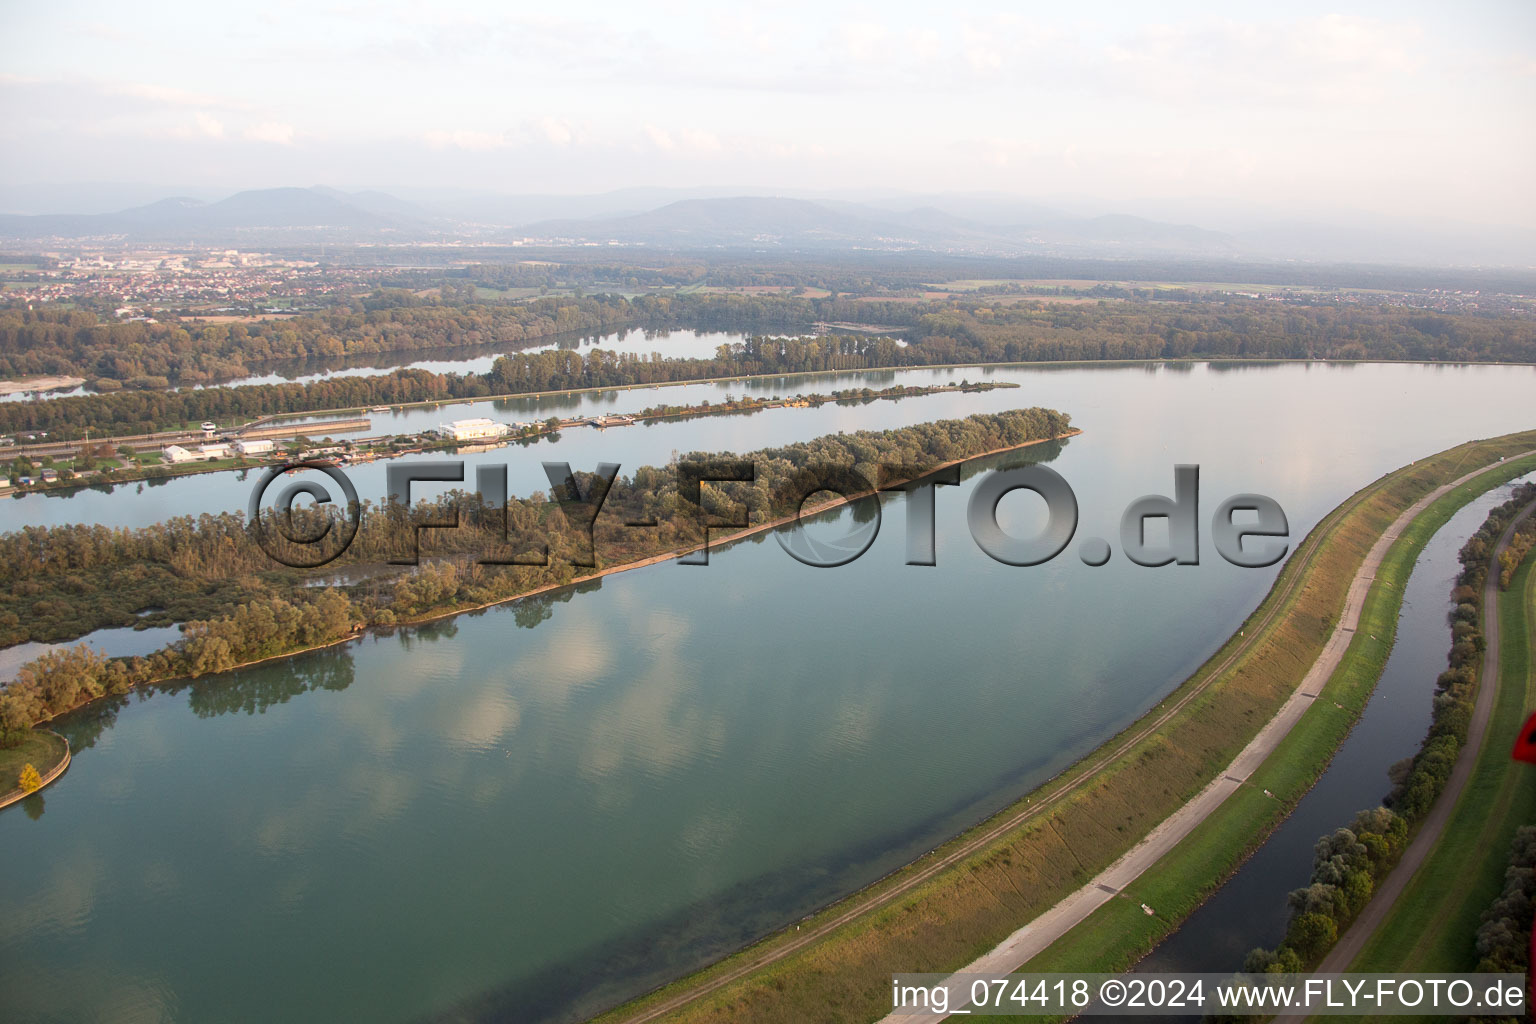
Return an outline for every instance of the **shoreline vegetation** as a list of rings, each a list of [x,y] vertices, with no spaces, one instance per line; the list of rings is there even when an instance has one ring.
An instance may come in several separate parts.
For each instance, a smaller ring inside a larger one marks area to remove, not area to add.
[[[1256,852],[1318,780],[1371,699],[1395,638],[1403,591],[1425,545],[1462,506],[1489,489],[1536,469],[1536,458],[1510,460],[1442,496],[1412,521],[1387,553],[1368,592],[1355,637],[1343,661],[1299,723],[1249,780],[1249,786],[1234,794],[1194,832],[1122,892],[1124,899],[1110,902],[1028,964],[1028,971],[1076,970],[1114,972],[1129,968],[1176,929]],[[1138,907],[1142,901],[1156,908],[1155,916],[1145,916]],[[1389,961],[1380,969],[1397,968]],[[1536,441],[1536,432],[1524,435]]]
[[[1400,878],[1401,864],[1388,883],[1401,886],[1401,896],[1384,907],[1374,928],[1345,933],[1323,963],[1350,961],[1346,969],[1375,970],[1383,962],[1403,971],[1482,970],[1481,956],[1508,964],[1512,954],[1523,970],[1529,949],[1531,903],[1499,904],[1513,838],[1536,810],[1536,777],[1529,766],[1514,761],[1509,754],[1536,699],[1536,672],[1532,671],[1530,640],[1536,627],[1536,582],[1527,559],[1513,576],[1520,588],[1504,592],[1491,571],[1485,581],[1484,623],[1488,633],[1488,653],[1498,652],[1496,673],[1483,672],[1491,690],[1479,690],[1478,705],[1488,701],[1482,743],[1466,745],[1449,788],[1461,783],[1459,800],[1437,804],[1416,842],[1428,842],[1437,817],[1442,825],[1416,871]],[[1356,921],[1378,917],[1374,903]],[[1528,870],[1517,882],[1530,887]],[[1480,930],[1482,924],[1492,924],[1492,935]]]
[[[497,509],[473,501],[445,559],[393,580],[386,595],[370,575],[346,587],[306,593],[304,572],[271,573],[271,560],[247,534],[240,513],[173,520],[169,529],[111,530],[100,527],[37,528],[0,537],[16,580],[9,595],[0,595],[0,626],[22,627],[22,616],[51,602],[35,600],[60,560],[88,574],[71,577],[69,611],[77,637],[87,590],[107,617],[138,616],[134,605],[157,599],[160,618],[174,618],[191,589],[194,607],[207,599],[188,577],[227,574],[214,588],[231,612],[222,618],[187,621],[182,640],[148,656],[105,659],[83,644],[46,654],[21,667],[15,680],[0,688],[0,737],[15,737],[31,726],[106,696],[119,696],[138,686],[220,672],[353,639],[365,628],[414,624],[575,586],[612,574],[764,532],[794,520],[871,497],[871,490],[805,504],[815,494],[800,473],[810,464],[848,466],[876,487],[896,487],[950,465],[1077,436],[1067,417],[1052,410],[1026,409],[876,432],[836,435],[741,456],[755,467],[754,479],[701,491],[696,499],[679,494],[677,469],[646,467],[613,482],[593,523],[590,548],[559,505],[538,494]],[[416,553],[429,558],[446,554],[417,548],[417,529],[466,499],[458,493],[407,510],[375,510],[364,502],[356,541],[327,572],[349,564],[373,566]],[[515,531],[523,546],[511,554],[527,556],[543,543],[547,565],[499,563],[495,574],[462,560],[466,552],[506,551],[505,534]],[[748,519],[729,535],[705,538],[704,516],[724,520],[739,501]],[[569,502],[593,497],[596,475],[577,472],[558,495]],[[117,583],[118,573],[141,584],[151,565],[160,570],[158,597]],[[735,457],[694,454],[679,464],[728,469]],[[655,520],[653,536],[636,544],[622,523]],[[285,577],[289,586],[279,591],[275,577]],[[578,497],[564,493],[574,483]]]
[[[1392,360],[1426,362],[1536,362],[1536,322],[1388,307],[1286,306],[1231,300],[1150,301],[1064,308],[1043,303],[999,304],[984,296],[923,302],[747,296],[715,292],[627,298],[612,294],[484,303],[455,291],[447,298],[381,290],[345,309],[252,324],[150,324],[103,321],[82,310],[0,308],[0,373],[93,372],[98,393],[0,405],[0,433],[45,432],[62,441],[94,433],[132,434],[202,422],[230,422],[267,415],[457,399],[502,397],[554,390],[796,373],[1081,360],[1264,359]],[[652,359],[651,354],[603,349],[516,351],[518,346],[572,331],[686,328],[756,331],[788,324],[872,322],[896,328],[906,341],[857,332],[811,337],[755,335],[700,359]],[[247,366],[280,359],[337,359],[377,351],[412,355],[479,343],[513,348],[486,373],[440,374],[418,369],[296,383],[169,389],[245,376]]]
[[[1496,581],[1501,532],[1510,530],[1536,499],[1536,484],[1527,484],[1492,512],[1459,551],[1460,570],[1449,595],[1456,606],[1449,618],[1451,638],[1447,669],[1437,678],[1432,722],[1417,752],[1385,773],[1392,789],[1378,807],[1359,810],[1348,823],[1319,838],[1314,849],[1314,869],[1308,884],[1287,896],[1292,913],[1284,940],[1274,949],[1254,949],[1241,967],[1250,973],[1301,973],[1324,958],[1392,873],[1445,790],[1457,759],[1466,755],[1475,696],[1499,681],[1485,677],[1483,618],[1497,611],[1484,605],[1485,585]]]
[[[11,747],[0,746],[0,810],[22,801],[44,789],[63,775],[71,760],[71,753],[67,739],[54,732],[46,729],[33,729],[21,744]],[[21,777],[29,766],[36,773],[35,788],[28,788],[21,783]]]
[[[982,393],[1021,386],[1013,382],[967,380],[955,384],[899,385],[877,390],[866,387],[839,390],[826,394],[799,394],[786,398],[728,397],[722,402],[705,401],[694,405],[648,407],[636,413],[606,413],[640,423],[718,415],[746,415],[778,408],[815,408],[825,404],[853,405],[882,400],[898,400],[950,392]],[[163,480],[210,473],[262,469],[282,462],[236,458],[173,464],[147,464],[136,459],[133,468],[92,473],[89,479],[71,471],[52,481],[33,480],[29,485],[13,484],[10,495],[42,494],[70,494],[90,487]],[[479,451],[516,444],[529,444],[583,423],[551,419],[503,437],[476,443],[438,439],[420,433],[389,435],[359,439],[344,439],[337,444],[346,449],[341,462],[360,454],[368,460],[434,452],[448,452],[467,449]],[[114,449],[124,438],[107,437],[94,442],[95,460],[115,459]],[[328,424],[318,422],[312,434],[297,434],[289,456],[297,456]],[[21,472],[16,462],[26,454],[23,448],[4,463],[13,477]],[[265,419],[243,425],[239,430],[248,430],[271,420]],[[429,406],[453,403],[422,403]]]
[[[1536,431],[1458,446],[1395,471],[1363,488],[1323,519],[1287,562],[1270,593],[1227,643],[1151,712],[1065,771],[989,818],[896,872],[698,971],[596,1017],[599,1022],[738,1020],[764,1022],[805,1017],[847,1021],[875,1019],[888,1009],[888,979],[892,963],[910,970],[947,971],[967,964],[1100,872],[1206,785],[1270,718],[1320,652],[1366,551],[1393,520],[1422,496],[1478,465],[1492,468],[1442,498],[1436,516],[1498,483],[1536,468],[1536,457],[1511,458],[1536,448]],[[1118,969],[1128,964],[1193,908],[1245,857],[1252,835],[1266,833],[1312,783],[1298,765],[1324,764],[1352,721],[1385,657],[1387,645],[1368,638],[1396,620],[1383,614],[1383,587],[1369,593],[1353,649],[1368,662],[1335,672],[1328,700],[1318,700],[1248,782],[1134,886],[1158,912],[1149,918],[1130,886],[1030,964],[1028,970]],[[1400,572],[1409,545],[1400,540],[1387,559]]]

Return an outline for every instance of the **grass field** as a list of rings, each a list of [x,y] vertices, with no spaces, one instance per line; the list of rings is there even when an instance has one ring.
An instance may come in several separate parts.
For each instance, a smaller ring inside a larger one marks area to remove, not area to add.
[[[1349,969],[1355,971],[1471,971],[1479,959],[1473,944],[1481,913],[1502,889],[1510,844],[1516,827],[1536,821],[1536,766],[1515,762],[1510,755],[1517,733],[1536,701],[1536,676],[1532,672],[1531,643],[1536,631],[1536,575],[1528,558],[1498,602],[1501,634],[1498,688],[1492,719],[1472,775],[1437,845],[1382,925]]]
[[[18,777],[24,765],[30,763],[37,769],[40,775],[46,775],[63,757],[66,750],[65,741],[55,733],[39,730],[31,730],[21,746],[10,748],[0,748],[0,798],[19,788]]]
[[[998,815],[883,881],[802,923],[810,932],[840,921],[827,937],[810,944],[793,928],[599,1020],[626,1020],[719,977],[734,979],[663,1018],[681,1021],[870,1020],[888,1007],[888,977],[893,970],[947,971],[967,963],[1099,872],[1203,787],[1261,729],[1317,657],[1342,607],[1349,583],[1369,547],[1392,520],[1435,486],[1510,454],[1536,447],[1536,432],[1457,447],[1409,466],[1370,486],[1326,518],[1287,564],[1270,595],[1222,650],[1143,720],[1072,769]],[[1355,715],[1319,700],[1297,739],[1283,747],[1222,813],[1271,805],[1270,818],[1282,810],[1261,793],[1265,787],[1292,801],[1311,783],[1301,765],[1322,766]],[[1184,850],[1214,884],[1255,837],[1228,822],[1198,832]],[[1363,687],[1353,706],[1363,701],[1388,650],[1386,641],[1366,639],[1395,627],[1396,611],[1378,600],[1367,604],[1357,644],[1375,644],[1356,660],[1367,681],[1340,682],[1336,692]],[[1183,875],[1152,878],[1147,903],[1170,914],[1192,909],[1204,892]],[[1512,461],[1462,490],[1472,494],[1536,466],[1536,460]],[[1134,908],[1134,915],[1113,926],[1170,928],[1169,918],[1147,918],[1133,901],[1114,901],[1112,909]],[[908,879],[964,849],[959,862],[914,886]],[[765,967],[747,970],[780,946],[794,951]],[[1406,577],[1410,557],[1393,569]],[[1135,942],[1120,952],[1101,956],[1133,955]]]

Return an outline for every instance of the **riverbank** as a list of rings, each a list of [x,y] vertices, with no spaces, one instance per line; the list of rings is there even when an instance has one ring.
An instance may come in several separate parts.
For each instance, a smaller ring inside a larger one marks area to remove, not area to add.
[[[0,397],[31,392],[42,392],[75,388],[86,383],[85,378],[61,375],[54,375],[14,380],[10,379],[0,380]]]
[[[1517,826],[1530,823],[1536,804],[1536,770],[1512,760],[1509,753],[1536,697],[1536,681],[1530,651],[1532,621],[1536,616],[1536,577],[1527,558],[1507,591],[1498,591],[1496,571],[1488,575],[1483,604],[1487,645],[1469,734],[1446,788],[1401,860],[1317,970],[1470,971],[1477,967],[1475,936],[1481,914],[1502,887],[1509,845]],[[1500,548],[1519,522],[1517,518],[1504,533]]]
[[[364,413],[381,406],[397,412],[501,400],[543,399],[578,395],[685,386],[794,379],[837,375],[893,374],[910,371],[951,371],[971,368],[985,373],[995,369],[1143,369],[1163,366],[1178,372],[1202,365],[1228,369],[1311,364],[1351,366],[1404,365],[1486,366],[1495,367],[1536,366],[1536,362],[1497,360],[1332,359],[1324,357],[1222,356],[1201,355],[1138,359],[972,360],[722,375],[711,375],[638,383],[597,385],[588,387],[500,392],[402,402],[379,401],[343,406],[295,410],[265,414],[245,422],[240,429],[271,422]],[[123,437],[133,439],[144,435],[115,435],[100,439],[114,445]],[[191,419],[178,422],[177,430],[194,428],[200,420]],[[394,370],[383,370],[377,376],[388,376]]]
[[[1100,872],[1207,785],[1274,715],[1321,652],[1367,550],[1398,515],[1429,491],[1467,471],[1531,449],[1536,432],[1458,447],[1401,469],[1363,489],[1323,519],[1287,563],[1269,594],[1228,643],[1158,707],[1073,768],[961,836],[861,892],[706,969],[599,1018],[604,1021],[668,1019],[703,1020],[722,1014],[746,1021],[771,1021],[809,1015],[834,1020],[870,1020],[888,1010],[888,977],[894,963],[906,969],[949,970],[971,961]],[[1112,900],[1150,921],[1130,900]]]
[[[24,765],[31,764],[38,772],[42,782],[35,792],[39,792],[60,777],[69,767],[71,756],[68,742],[61,736],[49,730],[34,727],[19,746],[0,749],[0,784],[8,787],[0,793],[0,810],[33,795],[16,784]]]
[[[578,587],[617,573],[645,567],[684,557],[708,549],[717,552],[733,544],[804,519],[877,495],[877,491],[870,490],[842,496],[804,507],[801,511],[683,548],[679,548],[638,560],[614,565],[560,584],[550,584],[508,597],[502,597],[476,605],[456,608],[401,620],[397,626],[417,625],[479,611],[507,603]],[[928,476],[954,466],[1047,443],[1057,442],[1081,435],[1083,431],[1075,429],[1053,437],[1030,440],[1021,444],[994,449],[961,459],[936,464],[921,475]],[[885,489],[896,490],[918,478],[891,481]]]
[[[775,372],[705,377],[643,383],[602,385],[590,387],[504,393],[387,404],[391,411],[433,408],[500,400],[544,399],[578,395],[715,384],[795,379],[836,375],[891,374],[907,371],[948,371],[971,369],[988,372],[994,369],[1133,369],[1164,366],[1181,371],[1201,365],[1241,367],[1319,363],[1331,365],[1410,365],[1413,360],[1395,360],[1255,357],[1244,359],[1229,357],[1192,356],[1137,360],[1119,359],[1093,360],[1056,360],[985,362],[970,361],[857,368]],[[292,419],[362,413],[369,412],[374,406],[353,406],[279,413],[261,417],[247,425]],[[1536,366],[1532,363],[1473,361],[1443,365],[1512,366]]]
[[[415,615],[393,618],[386,622],[356,623],[344,633],[307,646],[219,667],[223,672],[281,660],[355,640],[371,630],[391,631],[402,626],[412,626],[474,612],[515,601],[579,587],[615,573],[657,564],[710,548],[716,549],[876,494],[873,489],[839,496],[762,523],[686,546],[607,566],[592,573],[475,603],[440,607]],[[933,464],[917,477],[884,482],[886,489],[893,489],[953,466],[1046,443],[1059,442],[1081,434],[1082,430],[1073,429],[1048,437],[1031,439],[1015,445],[1008,445]],[[127,687],[138,688],[199,677],[179,672],[139,677]],[[38,721],[49,721],[81,709],[108,697],[121,696],[123,691],[105,692],[97,691],[99,695],[55,712]],[[174,644],[146,657],[153,660],[177,651]]]
[[[1427,541],[1463,506],[1507,478],[1507,469],[1536,464],[1536,459],[1510,460],[1448,491],[1415,515],[1387,550],[1373,573],[1361,572],[1370,581],[1349,646],[1304,715],[1251,776],[1247,787],[1234,793],[1177,847],[1120,891],[1129,907],[1113,901],[1028,963],[1027,970],[1117,971],[1126,967],[1172,932],[1266,841],[1317,781],[1371,698],[1394,642],[1405,586]],[[1157,911],[1150,918],[1139,910],[1143,903]],[[1239,969],[1236,962],[1217,966]]]
[[[792,399],[743,399],[734,402],[644,410],[631,414],[606,414],[625,418],[623,422],[595,425],[599,428],[718,415],[744,415],[780,408],[816,408],[825,404],[855,404],[878,400],[897,400],[953,392],[980,393],[1020,387],[1015,382],[983,382],[890,388],[879,391],[864,389],[798,396]],[[136,465],[132,468],[112,470],[109,475],[93,471],[87,479],[78,474],[62,479],[17,486],[4,493],[18,496],[35,493],[72,493],[84,488],[163,480],[210,473],[262,469],[282,462],[234,458],[172,464]],[[544,437],[588,423],[564,421],[554,427],[544,424],[480,444],[448,439],[426,439],[420,434],[391,435],[340,442],[349,450],[336,460],[344,464],[354,458],[365,462],[427,452],[450,452],[467,449],[480,450],[517,444],[529,445]],[[264,418],[239,429],[247,432],[259,424],[270,423],[273,418]],[[383,452],[372,446],[381,444],[397,446]],[[400,443],[414,446],[406,450],[397,450]],[[359,453],[355,447],[366,445]]]

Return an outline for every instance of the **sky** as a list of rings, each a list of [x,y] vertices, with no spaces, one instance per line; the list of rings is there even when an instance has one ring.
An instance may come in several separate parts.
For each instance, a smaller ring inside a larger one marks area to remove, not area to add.
[[[173,0],[143,6],[83,0],[0,0],[0,126],[7,141],[0,183],[125,182],[220,189],[325,184],[337,187],[576,194],[634,186],[734,186],[835,193],[997,192],[1035,200],[1106,206],[1153,199],[1170,209],[1271,211],[1277,216],[1358,217],[1536,229],[1536,4],[1525,0],[1364,3],[946,3],[333,3],[211,4]]]

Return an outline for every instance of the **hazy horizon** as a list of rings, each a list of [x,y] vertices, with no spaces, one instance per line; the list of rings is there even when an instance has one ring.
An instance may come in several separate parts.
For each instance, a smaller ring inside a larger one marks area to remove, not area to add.
[[[451,189],[513,195],[598,193],[638,186],[786,193],[995,193],[1084,213],[1120,212],[1216,227],[1277,221],[1419,224],[1521,231],[1536,227],[1529,168],[1536,165],[1535,7],[1489,0],[1451,12],[1426,4],[1291,4],[1284,13],[1235,15],[1211,2],[1162,5],[1155,15],[1124,3],[1022,15],[1007,5],[974,5],[936,19],[930,8],[833,4],[744,12],[676,2],[654,12],[607,4],[534,13],[474,4],[447,10],[403,6],[357,9],[273,4],[254,14],[175,3],[137,12],[81,0],[48,7],[6,7],[0,109],[13,152],[0,178],[6,187],[111,182],[215,191],[322,184],[409,194]]]

